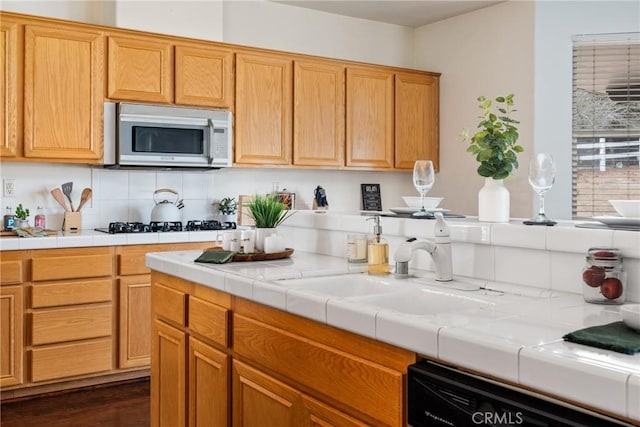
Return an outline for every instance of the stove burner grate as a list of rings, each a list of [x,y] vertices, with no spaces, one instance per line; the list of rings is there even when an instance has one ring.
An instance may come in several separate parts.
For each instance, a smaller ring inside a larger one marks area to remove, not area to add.
[[[189,220],[184,228],[182,222],[178,221],[174,222],[150,222],[148,225],[141,222],[113,222],[109,224],[108,228],[95,228],[96,231],[112,234],[133,233],[167,232],[180,231],[208,231],[236,229],[236,222],[222,222],[214,220]]]

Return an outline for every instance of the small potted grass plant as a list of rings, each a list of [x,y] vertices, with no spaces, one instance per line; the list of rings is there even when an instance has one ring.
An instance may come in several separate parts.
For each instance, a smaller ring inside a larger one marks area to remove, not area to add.
[[[277,226],[279,225],[293,213],[287,210],[285,204],[281,202],[278,196],[274,195],[255,195],[247,205],[249,212],[255,223],[256,231],[256,237],[255,244],[257,250],[264,250],[264,239],[273,233]]]

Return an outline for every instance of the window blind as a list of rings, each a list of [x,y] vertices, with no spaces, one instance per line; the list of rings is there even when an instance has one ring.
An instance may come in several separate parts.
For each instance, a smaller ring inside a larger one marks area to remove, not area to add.
[[[640,199],[640,33],[617,34],[580,35],[573,38],[573,122],[572,167],[572,209],[574,218],[583,218],[616,213],[608,199]]]

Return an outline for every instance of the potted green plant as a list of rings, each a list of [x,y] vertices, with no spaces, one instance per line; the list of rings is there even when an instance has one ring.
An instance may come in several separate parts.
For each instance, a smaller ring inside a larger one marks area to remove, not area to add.
[[[247,205],[249,212],[255,223],[256,231],[255,245],[257,250],[264,250],[264,239],[272,234],[275,228],[291,215],[292,211],[287,211],[285,206],[276,195],[255,195]]]
[[[508,222],[510,209],[509,193],[503,180],[513,174],[514,170],[518,168],[517,154],[523,152],[524,148],[517,143],[519,135],[516,125],[521,122],[510,117],[514,111],[514,93],[506,96],[499,96],[492,100],[482,96],[478,97],[479,107],[483,112],[475,134],[469,136],[468,132],[464,132],[464,139],[470,143],[466,151],[474,155],[479,164],[477,172],[480,176],[485,177],[485,186],[479,191],[478,217],[480,221],[499,222]]]
[[[24,208],[21,203],[16,207],[15,215],[16,219],[15,220],[15,227],[18,228],[22,228],[26,226],[28,226],[28,219],[27,219],[30,213],[30,212],[28,208]]]
[[[214,204],[217,204],[219,214],[224,218],[220,219],[223,221],[235,221],[235,216],[238,207],[237,202],[234,197],[224,197]]]

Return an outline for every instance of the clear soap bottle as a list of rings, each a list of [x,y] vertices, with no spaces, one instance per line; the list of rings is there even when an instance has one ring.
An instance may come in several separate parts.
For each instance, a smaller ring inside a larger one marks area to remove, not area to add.
[[[375,275],[387,274],[390,272],[389,259],[389,247],[387,241],[381,237],[382,231],[382,227],[380,224],[380,215],[375,216],[367,219],[368,220],[374,220],[374,228],[373,235],[369,240],[367,248],[368,269],[368,273]]]
[[[37,209],[37,213],[34,219],[34,223],[35,227],[41,229],[45,229],[46,227],[46,218],[44,214],[42,206],[38,206]]]

